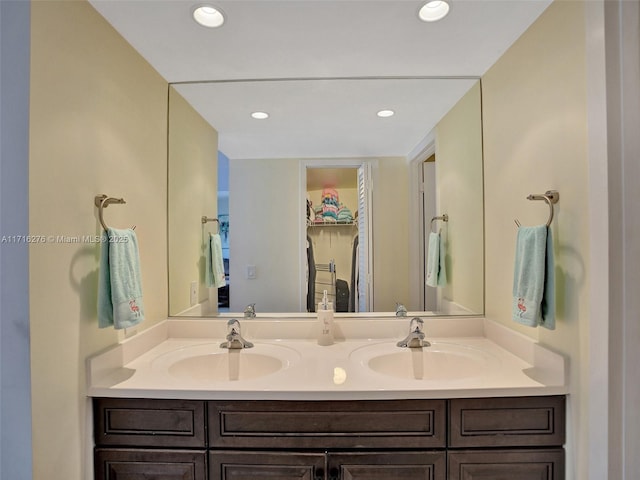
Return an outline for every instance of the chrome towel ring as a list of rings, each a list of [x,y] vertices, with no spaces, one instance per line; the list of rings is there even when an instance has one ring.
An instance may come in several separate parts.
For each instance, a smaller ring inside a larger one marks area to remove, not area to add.
[[[444,214],[442,215],[433,217],[430,222],[430,229],[433,233],[433,222],[437,220],[440,220],[444,222],[448,222],[449,218],[448,214]]]
[[[103,209],[112,204],[126,204],[125,200],[122,198],[114,198],[103,194],[95,196],[94,203],[96,207],[98,207],[99,216],[99,220],[104,230],[107,231],[108,229],[103,217]],[[135,225],[133,228],[135,229]]]
[[[531,194],[527,196],[527,200],[544,200],[549,207],[549,217],[546,226],[549,227],[554,217],[554,209],[553,205],[559,201],[559,192],[554,190],[550,190],[542,194]],[[518,227],[521,226],[520,222],[515,218],[515,222]]]

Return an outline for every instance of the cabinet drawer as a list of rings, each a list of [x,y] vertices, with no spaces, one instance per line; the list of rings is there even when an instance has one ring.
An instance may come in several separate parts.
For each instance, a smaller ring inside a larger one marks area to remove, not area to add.
[[[388,452],[330,453],[328,457],[328,465],[329,479],[360,480],[446,480],[446,451],[414,451],[410,452],[400,451]]]
[[[94,421],[95,441],[97,446],[136,446],[202,448],[206,446],[205,422],[205,404],[201,401],[176,400],[99,398],[94,400]]]
[[[449,467],[449,480],[510,480],[514,479],[521,480],[564,480],[564,449],[556,449],[524,450],[488,450],[458,451],[449,453],[448,461]]]
[[[210,402],[208,408],[210,446],[218,448],[421,448],[444,448],[446,443],[446,402],[442,400],[394,400],[390,401],[258,401]]]
[[[124,479],[131,480],[206,480],[206,451],[185,450],[187,451],[168,450],[104,449],[98,448],[95,452],[95,480],[120,480]]]
[[[209,480],[254,480],[267,478],[276,480],[324,480],[326,467],[326,456],[322,453],[280,452],[233,451],[210,451],[209,456]]]
[[[521,446],[562,446],[565,441],[565,398],[561,396],[542,397],[484,398],[476,399],[456,399],[450,401],[450,447]]]

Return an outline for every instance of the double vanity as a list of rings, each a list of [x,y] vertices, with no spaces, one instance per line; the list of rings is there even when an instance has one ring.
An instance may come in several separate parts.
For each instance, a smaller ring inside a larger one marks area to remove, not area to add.
[[[242,319],[242,338],[254,345],[250,348],[221,348],[228,334],[226,319],[169,319],[88,360],[89,392],[94,404],[95,479],[137,478],[219,480],[259,478],[324,480],[417,479],[446,480],[499,478],[564,479],[566,360],[528,338],[485,318],[424,318],[424,332],[430,346],[403,348],[397,345],[409,333],[409,318],[336,318],[334,344],[322,347],[316,343],[317,323],[308,319]]]

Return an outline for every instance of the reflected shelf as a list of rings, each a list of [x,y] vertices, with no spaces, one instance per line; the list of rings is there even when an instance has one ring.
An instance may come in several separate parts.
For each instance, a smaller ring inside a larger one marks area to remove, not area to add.
[[[349,226],[357,226],[357,222],[351,221],[347,222],[341,221],[326,221],[316,222],[318,221],[310,222],[308,220],[307,225],[309,227],[325,227],[330,226],[328,227]]]

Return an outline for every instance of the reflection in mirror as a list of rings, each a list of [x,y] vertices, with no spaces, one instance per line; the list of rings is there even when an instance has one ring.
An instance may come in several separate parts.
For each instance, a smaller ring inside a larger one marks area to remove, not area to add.
[[[314,312],[326,292],[337,313],[370,312],[373,295],[370,258],[368,254],[371,243],[368,226],[371,222],[369,197],[370,187],[369,171],[366,163],[357,167],[330,168],[326,167],[306,167],[306,251],[307,257],[305,262],[307,311]]]
[[[394,312],[398,302],[411,312],[444,315],[482,314],[484,309],[483,236],[483,199],[480,83],[477,79],[385,78],[237,81],[175,84],[170,87],[169,104],[168,214],[169,312],[172,316],[212,316],[229,313],[241,317],[246,306],[254,303],[258,316],[273,312],[299,316],[312,311],[327,282],[339,311],[362,314]],[[216,254],[222,256],[224,286],[219,288],[210,281]],[[202,216],[224,219],[224,233],[216,222],[201,223]],[[270,117],[261,121],[250,117],[253,111],[266,111]],[[211,248],[211,236],[220,235],[222,249]],[[380,118],[375,113],[388,108],[396,114]],[[429,282],[429,273],[435,273],[440,282]],[[431,220],[446,213],[448,221]],[[310,261],[308,245],[315,255]]]

